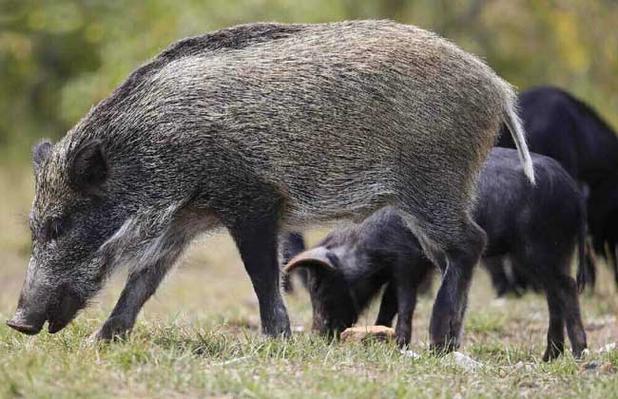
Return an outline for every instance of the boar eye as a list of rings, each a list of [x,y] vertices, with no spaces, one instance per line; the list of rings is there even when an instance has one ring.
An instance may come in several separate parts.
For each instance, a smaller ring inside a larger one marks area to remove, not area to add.
[[[51,218],[47,223],[44,228],[42,233],[44,241],[50,241],[58,239],[66,230],[66,220],[58,217],[59,218]]]

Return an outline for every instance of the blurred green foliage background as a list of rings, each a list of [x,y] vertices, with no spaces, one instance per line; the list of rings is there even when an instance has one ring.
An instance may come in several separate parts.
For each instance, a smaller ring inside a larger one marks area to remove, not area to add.
[[[591,103],[614,127],[618,125],[618,0],[305,0],[301,1],[283,0],[160,0],[138,1],[108,0],[0,0],[0,156],[9,162],[28,160],[30,146],[42,137],[59,138],[94,104],[109,94],[134,68],[150,59],[171,42],[186,36],[199,34],[235,24],[258,21],[318,22],[368,18],[388,18],[434,30],[483,58],[500,74],[521,89],[540,84],[559,85]]]

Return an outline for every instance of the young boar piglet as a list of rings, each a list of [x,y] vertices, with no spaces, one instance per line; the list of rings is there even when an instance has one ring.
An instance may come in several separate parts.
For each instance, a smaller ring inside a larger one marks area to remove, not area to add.
[[[535,282],[544,290],[548,304],[550,319],[544,360],[550,360],[563,353],[565,322],[574,355],[579,357],[586,346],[586,338],[581,319],[576,281],[570,276],[569,267],[576,243],[579,257],[578,282],[584,284],[583,252],[586,226],[584,201],[574,181],[557,162],[548,157],[532,154],[537,183],[534,187],[523,176],[514,150],[495,148],[491,153],[481,173],[477,203],[474,213],[475,220],[487,233],[488,243],[482,259],[483,264],[495,266],[509,257],[515,270]],[[314,310],[314,327],[321,332],[335,333],[351,326],[383,285],[387,284],[376,323],[389,326],[394,316],[398,315],[396,330],[398,343],[405,344],[410,340],[410,323],[418,286],[431,268],[417,241],[394,209],[385,207],[361,224],[337,230],[330,234],[316,247],[296,255],[285,268],[288,272],[296,268],[306,268],[308,275],[308,286]]]
[[[367,307],[383,286],[388,283],[388,290],[394,291],[385,296],[376,324],[390,326],[393,316],[389,313],[393,306],[399,316],[396,328],[396,338],[399,345],[404,346],[410,342],[412,316],[416,301],[416,291],[434,265],[424,256],[420,245],[395,208],[387,207],[373,214],[360,224],[351,224],[334,230],[315,247],[298,254],[290,260],[285,269],[287,276],[296,269],[305,273],[305,286],[309,291],[313,309],[313,329],[325,335],[337,335],[355,323],[363,310]]]
[[[289,320],[280,290],[277,238],[281,231],[341,219],[361,220],[387,204],[398,208],[426,251],[445,272],[431,322],[432,344],[449,349],[458,345],[471,271],[484,246],[484,234],[469,216],[478,174],[502,124],[507,124],[517,143],[526,173],[533,181],[533,173],[521,126],[515,112],[515,91],[483,62],[433,33],[388,21],[353,21],[323,24],[253,24],[234,27],[177,42],[137,70],[54,145],[46,141],[35,148],[35,196],[31,214],[33,250],[15,316],[7,324],[24,333],[36,334],[48,320],[51,332],[60,331],[101,287],[107,276],[121,263],[129,265],[129,279],[115,309],[96,336],[104,340],[131,330],[139,312],[188,243],[199,234],[224,226],[234,239],[257,296],[263,331],[270,336],[290,335]]]

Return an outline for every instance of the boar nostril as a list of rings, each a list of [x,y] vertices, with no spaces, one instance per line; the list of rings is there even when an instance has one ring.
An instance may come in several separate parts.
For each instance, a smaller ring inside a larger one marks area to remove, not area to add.
[[[20,332],[28,335],[32,335],[37,334],[40,330],[40,328],[21,322],[13,320],[9,320],[5,322],[8,326]]]

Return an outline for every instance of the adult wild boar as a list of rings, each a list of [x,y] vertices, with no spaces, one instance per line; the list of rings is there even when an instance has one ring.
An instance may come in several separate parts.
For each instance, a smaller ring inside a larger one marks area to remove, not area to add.
[[[481,61],[428,31],[387,21],[358,21],[313,25],[255,24],[234,27],[175,43],[150,62],[134,71],[111,95],[96,106],[58,143],[41,142],[34,150],[36,189],[31,218],[33,251],[17,310],[9,325],[24,333],[36,334],[47,319],[51,333],[61,330],[100,288],[106,276],[120,263],[130,264],[130,275],[117,305],[96,336],[106,339],[130,330],[139,311],[183,249],[198,234],[217,227],[226,227],[235,241],[258,298],[263,331],[272,336],[290,333],[287,312],[280,293],[276,235],[286,229],[344,218],[361,219],[387,204],[400,208],[425,249],[442,266],[444,277],[434,314],[431,333],[436,346],[456,345],[466,302],[470,273],[484,245],[484,234],[468,216],[477,174],[503,122],[511,128],[530,179],[533,173],[522,130],[514,110],[515,95],[511,87]]]

